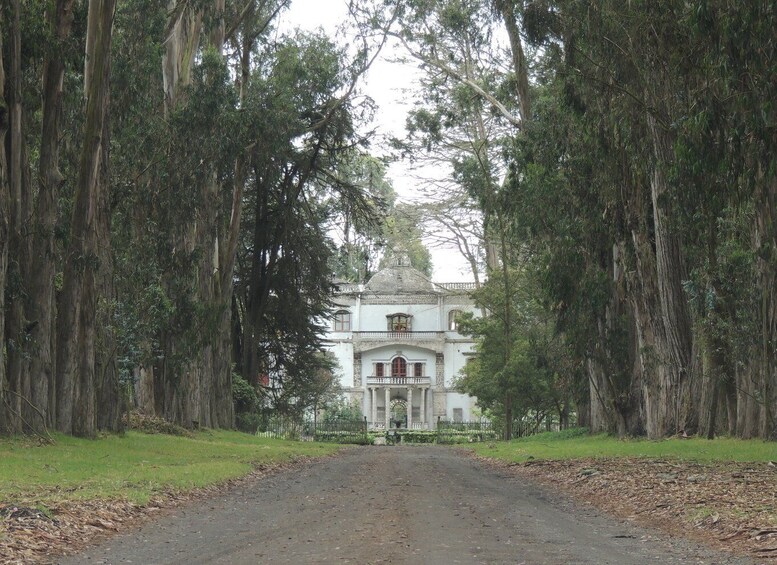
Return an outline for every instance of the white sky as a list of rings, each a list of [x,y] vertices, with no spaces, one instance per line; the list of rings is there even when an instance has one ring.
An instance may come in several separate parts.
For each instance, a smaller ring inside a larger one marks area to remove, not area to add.
[[[391,62],[387,60],[402,54],[387,45],[382,54],[369,71],[362,88],[378,105],[374,125],[377,136],[372,145],[372,151],[379,154],[384,139],[391,136],[404,138],[406,115],[412,107],[414,77],[419,72],[413,65]],[[334,36],[338,26],[348,19],[347,0],[292,0],[290,9],[281,15],[280,30],[299,28],[307,31],[322,28],[329,36]],[[455,249],[431,249],[434,272],[432,279],[438,282],[461,282],[474,280],[467,264]],[[397,162],[389,166],[388,175],[400,199],[404,201],[411,201],[419,196],[414,179],[407,163]],[[433,176],[443,172],[419,171],[424,176]]]

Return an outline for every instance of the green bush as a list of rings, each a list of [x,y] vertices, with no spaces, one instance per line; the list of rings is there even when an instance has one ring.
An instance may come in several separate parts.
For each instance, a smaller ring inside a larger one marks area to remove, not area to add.
[[[253,434],[257,432],[261,422],[261,416],[256,412],[237,412],[235,415],[235,421],[237,429],[240,431]]]
[[[312,440],[319,442],[324,442],[344,444],[349,444],[368,445],[373,443],[374,439],[374,435],[353,431],[324,431],[320,430],[315,432]]]
[[[232,377],[232,391],[234,407],[236,413],[246,413],[255,411],[258,405],[258,396],[256,391],[252,385],[241,376],[233,372]]]
[[[403,431],[398,433],[402,443],[421,444],[436,443],[437,439],[437,432],[424,430],[419,430],[417,431]]]
[[[361,407],[356,399],[350,403],[342,399],[327,407],[324,411],[321,421],[327,423],[341,421],[350,421],[359,422],[363,421],[363,416]]]
[[[235,422],[238,430],[248,433],[255,433],[259,427],[262,418],[258,412],[259,400],[257,393],[253,386],[240,375],[233,373],[232,377],[233,385],[233,400],[235,412]]]
[[[493,430],[450,430],[446,429],[438,432],[439,436],[439,443],[458,444],[472,443],[497,440],[498,436],[497,432]]]

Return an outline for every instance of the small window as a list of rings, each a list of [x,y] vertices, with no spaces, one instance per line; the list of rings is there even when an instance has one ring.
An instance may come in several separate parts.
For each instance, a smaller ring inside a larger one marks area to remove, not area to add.
[[[422,377],[423,375],[423,363],[416,362],[418,363],[414,363],[414,377]]]
[[[351,312],[344,310],[335,312],[334,317],[333,330],[336,332],[346,332],[351,330]]]
[[[394,332],[405,332],[410,331],[411,326],[410,322],[411,320],[411,316],[404,314],[395,314],[387,317],[388,323],[388,330]]]
[[[464,313],[460,310],[450,310],[448,317],[448,331],[458,331],[458,326],[457,317]]]
[[[392,365],[391,369],[392,371],[391,376],[396,377],[405,378],[407,375],[407,363],[405,359],[401,357],[397,357],[392,360]]]
[[[376,363],[374,367],[374,371],[375,376],[379,377],[383,377],[384,375],[384,364],[382,363]]]
[[[454,408],[453,411],[453,421],[458,423],[463,421],[463,409],[461,408]]]

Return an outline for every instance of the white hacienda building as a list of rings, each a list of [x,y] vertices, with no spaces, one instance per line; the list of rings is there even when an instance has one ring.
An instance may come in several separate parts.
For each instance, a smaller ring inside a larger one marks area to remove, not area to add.
[[[378,272],[365,284],[341,284],[335,298],[336,310],[327,338],[327,347],[336,357],[341,369],[341,385],[347,396],[359,403],[371,427],[375,429],[400,426],[415,429],[433,428],[437,420],[467,421],[472,419],[476,399],[453,390],[453,380],[473,353],[474,341],[456,332],[456,315],[462,312],[477,313],[473,301],[468,295],[475,285],[468,283],[436,284],[412,267],[406,257],[398,256],[393,265]]]

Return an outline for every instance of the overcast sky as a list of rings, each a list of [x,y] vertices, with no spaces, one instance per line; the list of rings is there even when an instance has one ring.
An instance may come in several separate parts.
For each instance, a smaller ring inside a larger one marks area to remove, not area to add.
[[[404,137],[407,112],[412,108],[413,84],[418,72],[413,65],[393,62],[389,60],[401,54],[388,46],[371,68],[364,84],[364,90],[376,103],[378,107],[374,125],[377,136],[372,145],[372,152],[381,154],[382,141],[389,136]],[[339,26],[348,19],[347,0],[292,0],[290,9],[282,15],[280,30],[288,30],[296,27],[309,30],[321,28],[330,36],[334,36]],[[466,263],[456,250],[431,249],[433,264],[433,281],[444,282],[471,281],[473,277]],[[419,196],[416,182],[407,163],[399,162],[389,166],[388,175],[394,188],[401,200],[410,201]],[[425,177],[445,174],[437,171],[417,171]],[[338,42],[345,40],[341,37]]]

